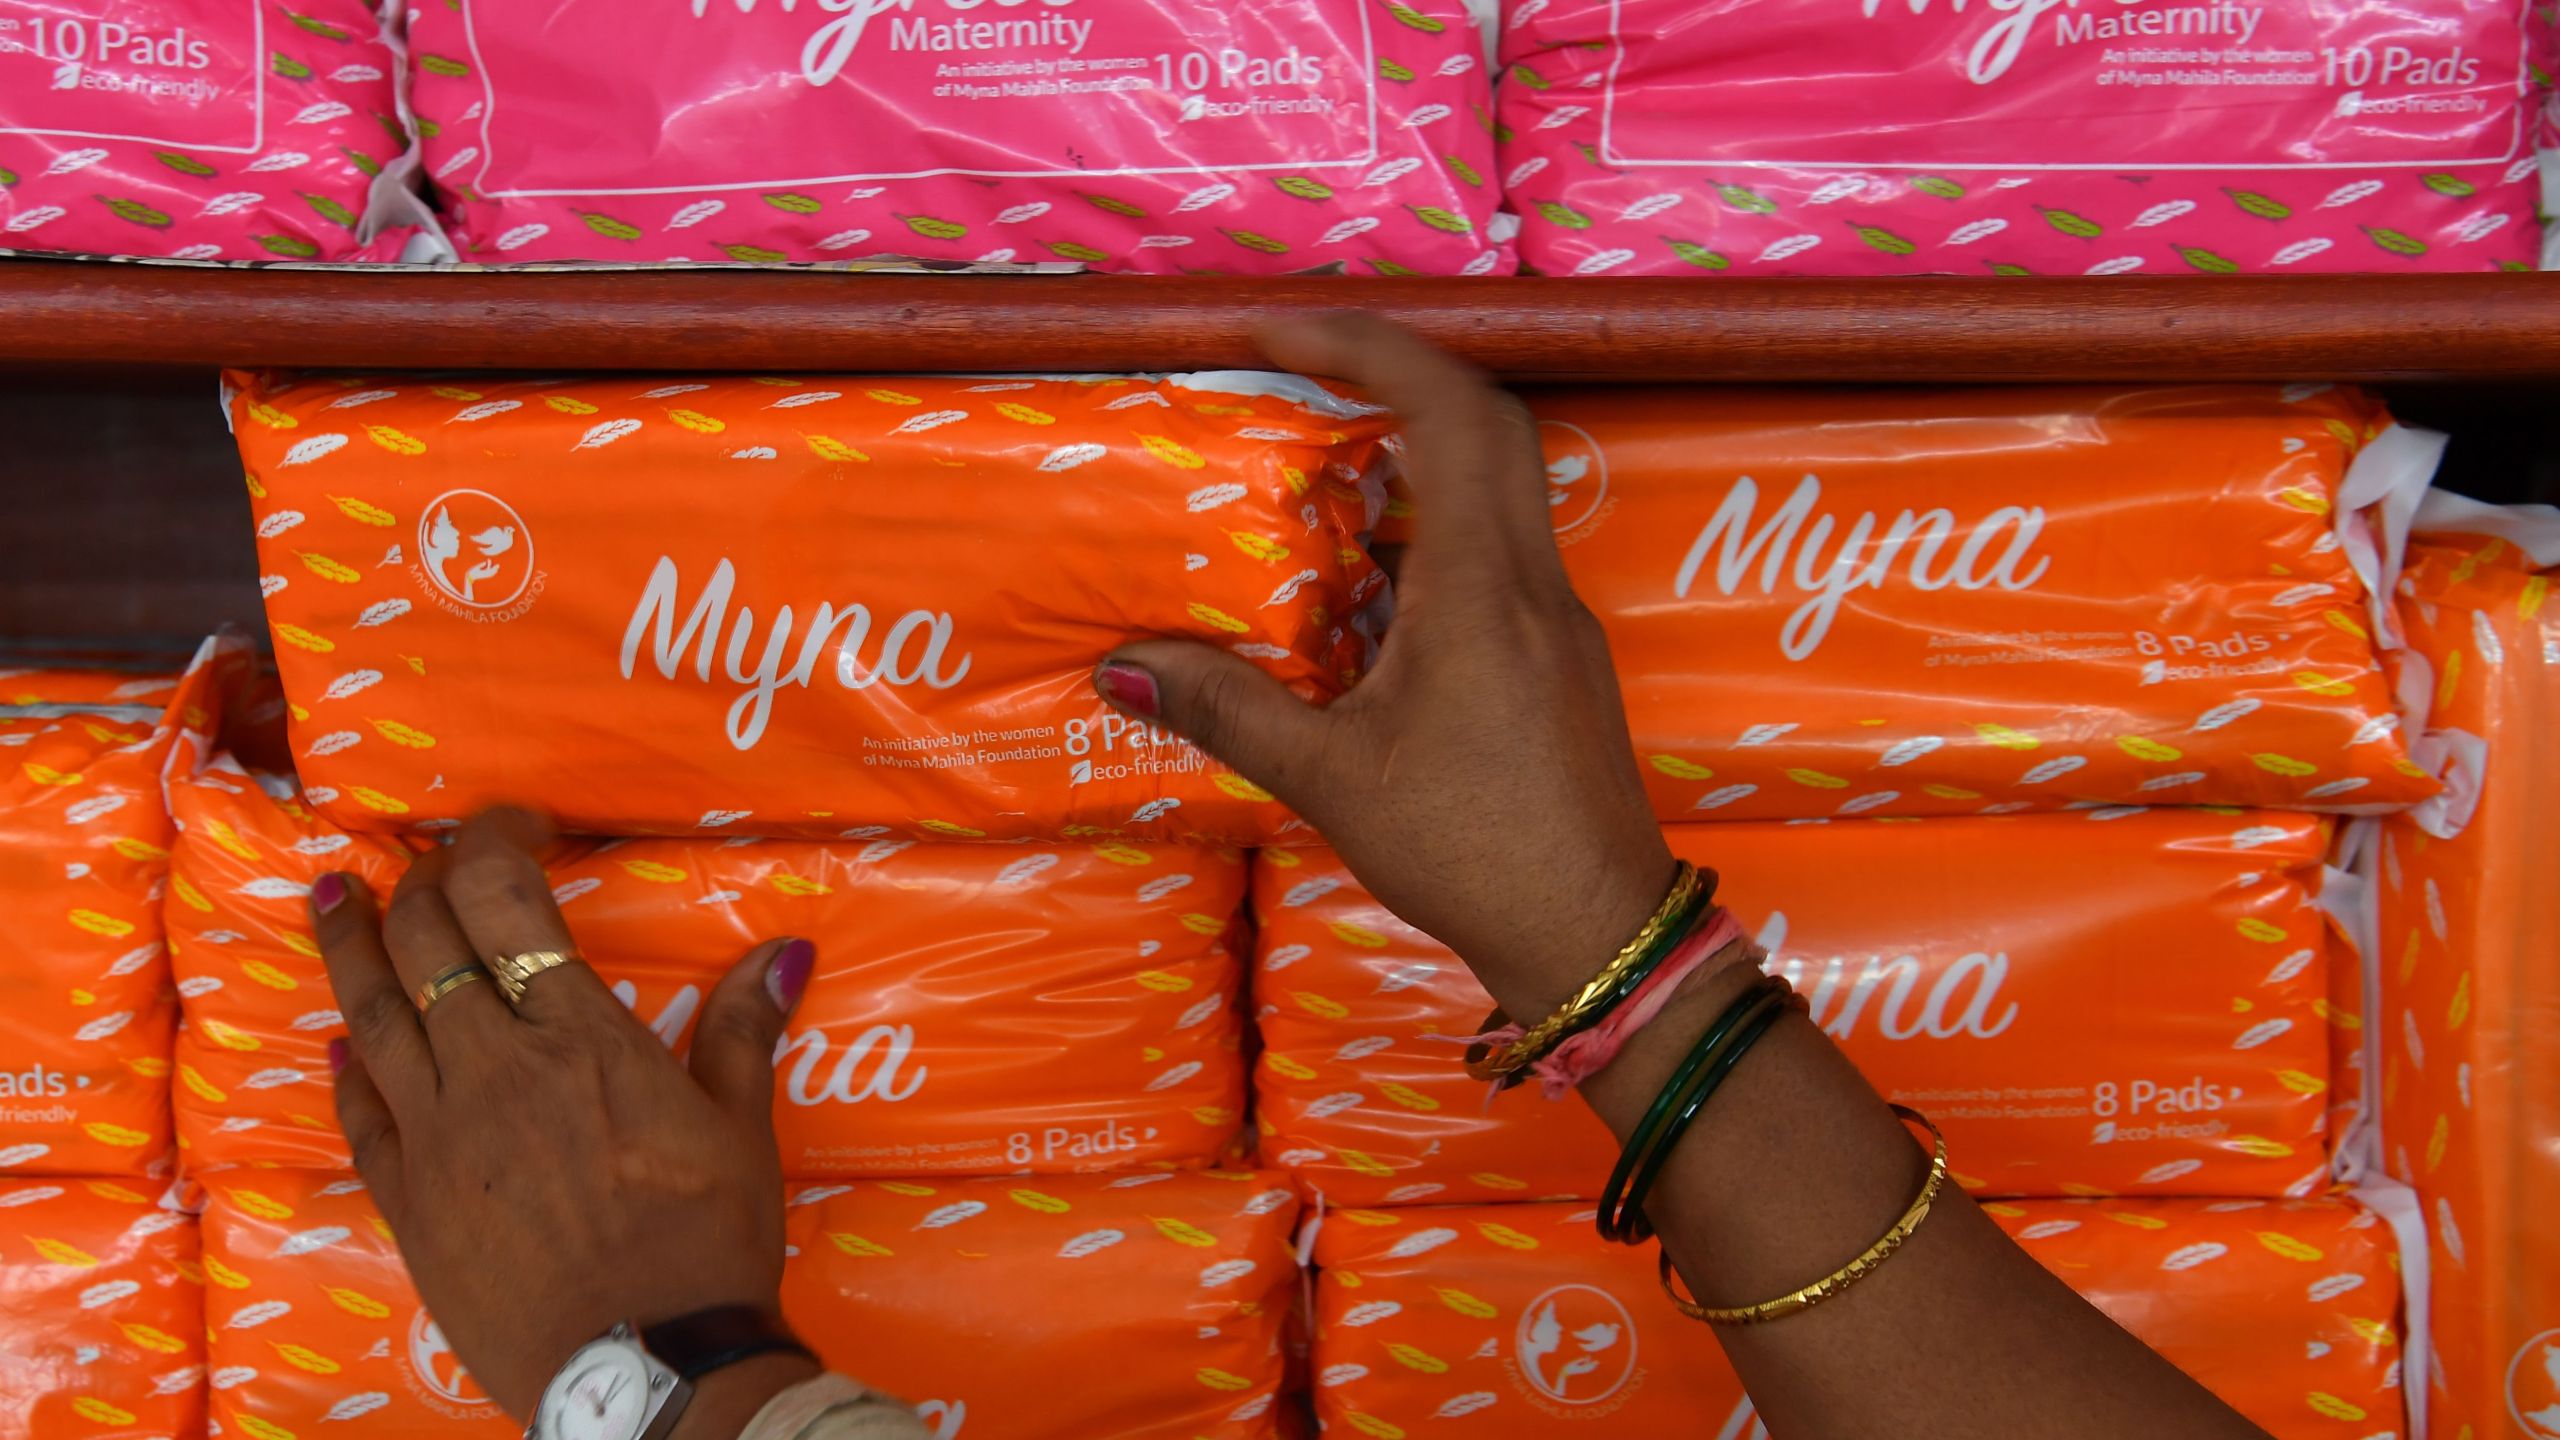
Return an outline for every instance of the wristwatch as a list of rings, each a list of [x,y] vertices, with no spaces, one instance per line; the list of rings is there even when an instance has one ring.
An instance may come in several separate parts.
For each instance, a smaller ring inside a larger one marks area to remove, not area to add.
[[[752,1356],[777,1352],[811,1354],[778,1320],[755,1306],[728,1306],[703,1310],[643,1328],[625,1321],[577,1350],[549,1382],[524,1433],[526,1440],[666,1440],[681,1418],[700,1378]]]

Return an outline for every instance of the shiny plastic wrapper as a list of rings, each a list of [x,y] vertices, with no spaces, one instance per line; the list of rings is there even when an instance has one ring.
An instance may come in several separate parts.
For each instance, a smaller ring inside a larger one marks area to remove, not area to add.
[[[1180,1175],[867,1183],[799,1192],[787,1201],[784,1313],[831,1365],[915,1404],[938,1436],[988,1440],[1107,1435],[1135,1440],[1260,1440],[1297,1433],[1279,1393],[1286,1370],[1282,1328],[1301,1296],[1301,1274],[1290,1245],[1297,1200],[1281,1176],[1214,1170]]]
[[[409,228],[380,228],[369,213],[377,177],[400,167],[412,144],[398,94],[399,47],[363,0],[220,0],[0,0],[0,206],[0,248],[231,261],[398,259]]]
[[[300,773],[322,813],[354,829],[390,829],[461,817],[497,800],[536,804],[591,833],[769,833],[866,839],[881,825],[925,839],[1087,835],[1253,842],[1295,825],[1270,796],[1163,730],[1127,721],[1092,691],[1091,668],[1119,642],[1149,634],[1198,639],[1245,655],[1312,701],[1340,693],[1366,659],[1356,614],[1386,583],[1356,539],[1371,519],[1384,421],[1372,408],[1290,376],[1233,372],[1152,379],[638,378],[458,384],[235,377],[234,426],[251,477],[268,605]]]
[[[1278,1177],[1242,1172],[873,1183],[795,1188],[786,1198],[785,1316],[828,1364],[914,1404],[939,1436],[986,1440],[1108,1434],[1136,1440],[1261,1440],[1289,1433],[1277,1411],[1283,1319],[1299,1297],[1300,1273],[1289,1243],[1297,1201]],[[422,1309],[386,1227],[358,1179],[289,1169],[210,1176],[204,1222],[215,1418],[229,1435],[329,1435],[342,1423],[383,1439],[520,1433],[463,1368],[437,1322]],[[1058,1298],[1045,1308],[1025,1294],[1039,1285]]]
[[[1072,1171],[1208,1162],[1226,1151],[1243,1121],[1241,963],[1228,937],[1246,885],[1240,852],[1158,845],[960,846],[882,840],[833,844],[695,841],[565,842],[548,866],[554,894],[582,950],[620,999],[670,1047],[685,1047],[710,987],[759,941],[784,934],[814,941],[817,965],[775,1056],[775,1116],[785,1172],[799,1177]],[[391,839],[345,833],[317,818],[285,786],[219,763],[171,787],[180,823],[168,909],[187,1021],[176,1050],[180,1136],[189,1170],[248,1165],[346,1167],[350,1158],[333,1109],[325,1047],[345,1030],[309,928],[307,890],[325,872],[354,873],[386,901],[409,852]]]
[[[2537,0],[2415,0],[2311,6],[2142,2],[2102,7],[2043,0],[1979,7],[1898,0],[1815,8],[1782,0],[1527,0],[1505,7],[1502,168],[1526,266],[1553,275],[2123,275],[2530,270],[2537,252],[2534,128],[2522,23]]]
[[[1947,1132],[1956,1183],[1980,1194],[2280,1195],[2325,1187],[2329,923],[2319,907],[2324,825],[2313,816],[2169,811],[1946,821],[1674,827],[1674,851],[1722,875],[1718,896],[1810,1004],[1810,1014],[1889,1099],[1928,1112]],[[1255,864],[1256,1002],[1265,1047],[1254,1072],[1261,1155],[1337,1205],[1597,1197],[1618,1153],[1613,1137],[1577,1098],[1546,1101],[1533,1083],[1494,1096],[1463,1073],[1460,1042],[1479,1028],[1493,1004],[1457,957],[1380,907],[1327,851],[1264,851]]]
[[[165,1175],[170,1167],[169,1053],[178,1011],[163,934],[162,906],[174,833],[163,796],[163,773],[184,731],[202,732],[216,720],[219,684],[245,664],[245,653],[210,646],[181,686],[151,704],[0,706],[0,892],[13,919],[0,942],[0,1175]],[[122,680],[98,675],[81,688],[110,691]]]
[[[1616,1246],[1597,1239],[1588,1211],[1555,1204],[1339,1213],[1326,1217],[1314,1250],[1319,1273],[1313,1325],[1316,1414],[1331,1434],[1514,1440],[1571,1434],[1747,1436],[1758,1419],[1708,1327],[1682,1316],[1662,1293],[1653,1248]],[[1992,1205],[1997,1223],[2061,1279],[2279,1440],[2403,1434],[2398,1385],[2400,1299],[2391,1229],[2349,1201],[2046,1201]]]
[[[428,158],[465,259],[782,262],[889,254],[950,261],[1071,262],[1109,271],[1275,273],[1332,268],[1367,274],[1508,272],[1515,262],[1497,218],[1490,98],[1478,29],[1460,0],[1150,0],[981,6],[974,0],[832,0],[814,6],[711,0],[635,12],[610,0],[459,0],[412,8],[418,105]]]
[[[268,1169],[210,1176],[202,1197],[204,1312],[199,1323],[209,1335],[210,1411],[222,1435],[267,1440],[349,1433],[389,1440],[461,1436],[514,1440],[522,1433],[461,1365],[444,1333],[421,1304],[389,1229],[360,1181],[346,1174]]]
[[[172,1440],[203,1434],[203,1283],[194,1218],[160,1203],[160,1187],[130,1178],[78,1180],[0,1181],[0,1211],[8,1240],[0,1245],[0,1435],[31,1440]]]
[[[2441,449],[2441,437],[2395,426],[2373,401],[2347,390],[2302,387],[1906,392],[1555,391],[1530,396],[1547,459],[1554,526],[1574,586],[1606,628],[1649,794],[1664,821],[2054,810],[2092,802],[2379,810],[2408,806],[2437,788],[2405,755],[2393,696],[2376,659],[2390,622],[2370,601]]]
[[[2420,1192],[2429,1225],[2434,1364],[2429,1380],[2429,1433],[2489,1440],[2544,1440],[2560,1433],[2560,1241],[2549,1220],[2560,1199],[2560,938],[2560,865],[2550,844],[2551,804],[2560,776],[2560,513],[2453,505],[2438,524],[2432,502],[2410,555],[2401,607],[2427,708],[2427,747],[2448,753],[2453,787],[2467,792],[2468,813],[2388,818],[2378,848],[2379,998],[2371,1042],[2379,1059],[2384,1167]]]
[[[131,668],[72,668],[14,665],[0,658],[0,707],[63,705],[165,706],[177,688],[178,676]]]

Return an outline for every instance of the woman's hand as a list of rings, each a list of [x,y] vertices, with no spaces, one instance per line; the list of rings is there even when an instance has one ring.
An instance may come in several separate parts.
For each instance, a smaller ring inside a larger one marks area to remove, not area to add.
[[[1393,629],[1373,670],[1347,695],[1319,711],[1237,656],[1185,641],[1148,641],[1121,648],[1096,673],[1099,693],[1125,711],[1164,723],[1275,794],[1312,823],[1383,904],[1459,953],[1515,1017],[1542,1015],[1637,932],[1666,894],[1675,866],[1641,789],[1612,666],[1598,622],[1571,592],[1552,533],[1542,455],[1528,410],[1473,368],[1374,316],[1345,312],[1271,327],[1261,344],[1280,367],[1353,381],[1397,413],[1406,442],[1406,478],[1425,518],[1399,570]]]
[[[466,824],[452,844],[417,860],[382,913],[355,878],[326,875],[311,893],[317,935],[351,1040],[333,1043],[338,1113],[360,1172],[393,1230],[422,1298],[471,1373],[510,1415],[527,1418],[556,1370],[581,1346],[624,1320],[645,1326],[712,1306],[752,1305],[776,1314],[783,1258],[781,1174],[771,1117],[772,1050],[815,960],[808,941],[772,940],[750,952],[717,986],[702,1009],[688,1065],[677,1061],[581,961],[533,976],[519,1010],[487,978],[460,986],[420,1015],[411,998],[422,983],[457,964],[530,951],[575,951],[534,852],[551,838],[544,822],[520,812],[494,811]],[[698,1390],[678,1436],[732,1435],[767,1397],[817,1369],[799,1357],[775,1354],[715,1372]]]

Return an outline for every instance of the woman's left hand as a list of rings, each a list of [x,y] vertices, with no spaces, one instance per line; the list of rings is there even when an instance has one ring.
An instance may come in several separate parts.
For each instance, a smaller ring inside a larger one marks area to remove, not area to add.
[[[458,964],[524,952],[576,950],[535,853],[552,839],[547,823],[520,811],[491,811],[410,868],[383,912],[354,876],[327,875],[311,892],[316,931],[351,1041],[333,1042],[338,1111],[359,1171],[393,1230],[422,1298],[464,1365],[506,1412],[527,1419],[554,1373],[579,1347],[623,1321],[645,1326],[714,1306],[750,1305],[776,1314],[783,1261],[782,1182],[771,1112],[773,1048],[815,960],[807,941],[775,939],[757,947],[725,976],[703,1006],[688,1064],[677,1060],[581,960],[532,976],[519,1009],[486,977],[460,986],[420,1015],[411,998],[424,982]],[[755,1358],[706,1377],[677,1435],[732,1435],[769,1396],[817,1369],[796,1355]]]

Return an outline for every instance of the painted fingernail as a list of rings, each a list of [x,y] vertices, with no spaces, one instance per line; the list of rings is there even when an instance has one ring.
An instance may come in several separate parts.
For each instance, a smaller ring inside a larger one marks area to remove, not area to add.
[[[351,1059],[351,1049],[346,1037],[335,1037],[330,1040],[327,1047],[328,1061],[333,1077],[343,1073]]]
[[[342,875],[335,873],[323,875],[312,887],[310,893],[311,901],[317,913],[324,915],[331,913],[346,900],[348,892],[347,883]]]
[[[1124,661],[1109,661],[1099,666],[1094,681],[1096,688],[1106,699],[1135,714],[1151,718],[1160,714],[1160,696],[1156,678],[1142,667]]]
[[[765,982],[769,997],[778,1009],[787,1015],[793,1011],[804,991],[814,965],[815,948],[813,943],[805,939],[792,939],[769,962]]]

